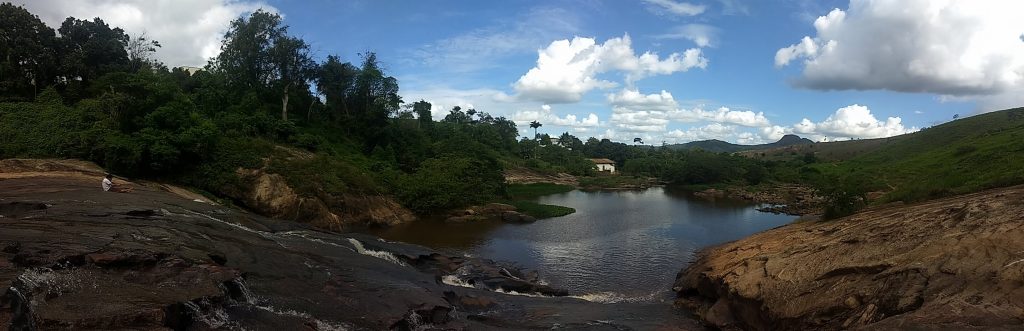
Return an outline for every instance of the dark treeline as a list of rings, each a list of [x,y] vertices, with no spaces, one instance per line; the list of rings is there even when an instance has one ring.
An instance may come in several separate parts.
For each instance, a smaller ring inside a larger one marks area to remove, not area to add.
[[[756,183],[766,179],[765,166],[743,158],[704,152],[675,152],[662,148],[640,147],[592,138],[583,141],[565,132],[555,145],[544,135],[520,139],[515,122],[473,109],[452,108],[441,121],[432,120],[432,105],[423,101],[407,103],[400,98],[398,80],[387,75],[374,53],[362,53],[355,64],[333,54],[318,63],[305,41],[290,34],[280,15],[259,11],[233,21],[223,40],[222,52],[201,70],[170,69],[152,57],[161,44],[144,36],[133,36],[96,18],[88,21],[69,17],[55,31],[23,7],[0,3],[0,157],[58,157],[91,160],[121,175],[176,181],[217,194],[237,188],[237,168],[263,168],[282,175],[302,194],[328,198],[348,193],[392,195],[408,208],[423,213],[499,199],[506,194],[502,169],[518,165],[544,172],[566,172],[576,175],[594,175],[590,157],[613,159],[629,173],[659,177],[679,183],[703,184],[741,180]]]

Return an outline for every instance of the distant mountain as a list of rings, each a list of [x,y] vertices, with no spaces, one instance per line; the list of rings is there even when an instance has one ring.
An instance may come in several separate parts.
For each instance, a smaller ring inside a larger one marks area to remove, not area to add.
[[[811,140],[794,135],[785,135],[778,141],[773,143],[756,145],[740,145],[718,140],[709,140],[697,141],[681,144],[668,145],[669,148],[677,150],[685,150],[700,149],[713,152],[725,152],[729,153],[752,150],[762,150],[795,145],[814,144]]]

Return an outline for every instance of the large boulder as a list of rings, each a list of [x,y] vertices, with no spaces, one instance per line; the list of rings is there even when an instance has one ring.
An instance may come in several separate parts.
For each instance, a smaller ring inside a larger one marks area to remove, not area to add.
[[[260,169],[240,169],[235,172],[241,180],[242,187],[224,190],[227,194],[247,207],[265,216],[308,223],[325,230],[343,231],[353,227],[396,225],[414,220],[416,215],[390,198],[380,195],[344,194],[337,196],[322,192],[317,196],[306,196],[298,194],[287,182],[283,176]]]
[[[1024,185],[905,206],[892,206],[873,209],[835,221],[795,223],[705,250],[678,275],[674,288],[679,294],[678,304],[695,312],[710,324],[723,329],[772,330],[831,330],[860,328],[894,330],[1024,329],[1024,231],[1020,219],[1024,213]]]

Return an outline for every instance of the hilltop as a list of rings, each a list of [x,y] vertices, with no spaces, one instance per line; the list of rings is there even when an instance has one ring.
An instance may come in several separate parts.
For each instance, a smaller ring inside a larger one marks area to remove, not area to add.
[[[808,159],[815,161],[799,168],[800,173],[818,173],[828,178],[853,180],[865,189],[888,193],[882,201],[917,201],[1024,183],[1024,108],[1016,108],[959,119],[909,134],[887,138],[797,145],[768,150],[744,152],[739,154],[766,161],[787,162]]]
[[[789,146],[793,146],[815,144],[811,140],[794,135],[785,135],[778,141],[773,143],[754,145],[745,145],[735,144],[715,139],[689,142],[689,143],[668,145],[668,148],[676,150],[687,150],[700,149],[712,152],[722,152],[731,153],[743,151],[748,151],[772,149]]]

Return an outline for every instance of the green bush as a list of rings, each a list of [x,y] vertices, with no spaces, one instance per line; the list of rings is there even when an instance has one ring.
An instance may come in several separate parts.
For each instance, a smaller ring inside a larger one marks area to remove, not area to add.
[[[403,205],[418,213],[429,213],[491,201],[503,194],[505,190],[504,178],[499,167],[477,159],[462,157],[442,157],[424,161],[415,173],[402,176],[395,184],[395,194]]]

